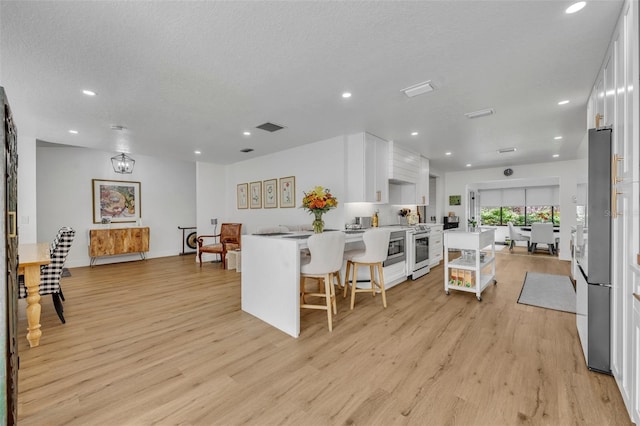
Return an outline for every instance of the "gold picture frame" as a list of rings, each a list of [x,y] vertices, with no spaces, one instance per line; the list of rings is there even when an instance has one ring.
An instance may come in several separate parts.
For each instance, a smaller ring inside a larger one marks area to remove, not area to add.
[[[270,208],[278,208],[278,200],[277,179],[263,180],[263,204],[265,209]]]
[[[247,183],[237,184],[237,209],[248,209],[248,185]]]
[[[250,182],[249,187],[249,204],[251,209],[258,209],[262,208],[262,184],[261,180],[256,182]]]
[[[296,200],[295,183],[295,176],[286,177],[280,178],[279,187],[280,208],[291,208],[295,207]]]

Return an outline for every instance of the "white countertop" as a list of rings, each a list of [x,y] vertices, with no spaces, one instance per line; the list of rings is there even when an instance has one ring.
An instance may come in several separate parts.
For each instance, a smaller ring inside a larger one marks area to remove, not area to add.
[[[285,240],[295,241],[300,248],[307,248],[307,239],[314,233],[307,231],[300,231],[294,232],[282,233],[277,235],[261,234],[251,234],[252,237],[269,238]],[[349,230],[341,232],[345,232],[345,243],[359,242],[362,241],[362,234],[364,233],[364,229],[356,232]],[[333,231],[324,231],[327,232],[335,232]]]

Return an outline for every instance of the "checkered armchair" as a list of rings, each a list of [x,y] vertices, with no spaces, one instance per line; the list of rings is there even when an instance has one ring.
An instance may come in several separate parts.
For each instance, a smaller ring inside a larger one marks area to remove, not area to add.
[[[40,276],[41,282],[39,288],[39,295],[51,294],[56,311],[62,323],[65,323],[63,312],[62,302],[64,298],[60,285],[60,278],[61,278],[65,261],[72,244],[76,232],[72,228],[66,227],[62,227],[58,232],[50,246],[50,256],[51,260],[50,264],[41,267]],[[24,280],[20,280],[19,297],[24,298],[28,297]]]

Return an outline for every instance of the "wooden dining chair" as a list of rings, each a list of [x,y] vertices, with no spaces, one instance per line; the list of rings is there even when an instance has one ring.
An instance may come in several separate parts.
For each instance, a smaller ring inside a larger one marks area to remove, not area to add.
[[[226,270],[226,255],[228,251],[235,250],[240,250],[241,246],[241,233],[242,223],[223,223],[219,234],[213,235],[201,235],[197,237],[198,249],[198,257],[201,268],[202,264],[202,253],[206,253],[221,254],[222,268]],[[205,239],[213,238],[214,242],[211,244],[205,244]]]

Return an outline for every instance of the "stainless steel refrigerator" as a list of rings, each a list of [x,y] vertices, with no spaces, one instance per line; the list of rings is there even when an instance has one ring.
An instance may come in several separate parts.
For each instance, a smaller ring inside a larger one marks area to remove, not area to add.
[[[578,265],[576,277],[576,285],[577,311],[576,320],[579,335],[587,365],[590,370],[611,374],[610,362],[611,342],[611,213],[611,143],[612,129],[590,129],[588,135],[588,167],[585,204],[578,204],[577,219],[577,227],[576,260]]]

